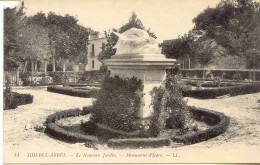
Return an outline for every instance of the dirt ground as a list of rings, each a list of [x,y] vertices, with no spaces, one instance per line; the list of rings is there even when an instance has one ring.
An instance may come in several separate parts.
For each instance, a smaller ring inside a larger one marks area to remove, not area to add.
[[[49,136],[42,132],[35,131],[34,127],[40,127],[45,120],[47,116],[58,111],[73,108],[81,108],[84,106],[92,104],[94,100],[90,98],[82,98],[53,93],[46,91],[46,87],[19,87],[12,89],[16,92],[33,94],[34,98],[33,104],[23,105],[13,110],[8,110],[3,112],[4,130],[3,129],[4,141],[4,163],[15,163],[19,162],[28,163],[45,163],[49,162],[56,163],[102,163],[106,162],[135,163],[139,163],[143,162],[150,163],[237,163],[260,162],[259,153],[260,155],[260,104],[258,101],[260,98],[260,93],[250,94],[224,98],[205,100],[190,98],[184,98],[188,101],[188,105],[205,108],[216,111],[221,112],[230,117],[230,125],[227,131],[223,134],[209,140],[192,145],[177,147],[165,147],[153,149],[125,149],[121,150],[103,149],[96,150],[85,147],[84,143],[77,143],[75,144],[59,141]],[[33,156],[29,153],[65,153],[67,157],[55,157]],[[98,158],[92,155],[86,156],[89,154],[99,154]],[[86,157],[78,156],[85,153]],[[146,157],[139,154],[147,154]]]

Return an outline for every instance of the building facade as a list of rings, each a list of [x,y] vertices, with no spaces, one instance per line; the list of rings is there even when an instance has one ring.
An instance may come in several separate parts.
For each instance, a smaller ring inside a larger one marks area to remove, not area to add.
[[[98,56],[101,51],[105,49],[105,45],[107,42],[106,38],[104,37],[100,37],[100,36],[98,33],[94,35],[90,35],[89,45],[87,47],[88,52],[87,55],[88,63],[85,68],[86,71],[99,70],[102,63],[98,60]]]

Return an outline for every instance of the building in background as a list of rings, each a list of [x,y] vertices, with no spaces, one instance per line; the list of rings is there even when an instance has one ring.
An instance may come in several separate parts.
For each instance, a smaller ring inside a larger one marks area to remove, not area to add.
[[[98,56],[100,52],[104,49],[105,49],[105,45],[107,42],[106,38],[98,33],[94,34],[91,34],[90,36],[88,48],[87,59],[88,57],[88,63],[85,68],[86,71],[99,70],[102,63],[98,60]]]

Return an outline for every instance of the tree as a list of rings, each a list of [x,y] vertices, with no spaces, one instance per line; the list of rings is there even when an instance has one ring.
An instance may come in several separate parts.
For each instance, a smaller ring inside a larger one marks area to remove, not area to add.
[[[197,48],[195,54],[195,58],[197,63],[203,68],[208,66],[213,63],[216,58],[222,55],[223,55],[222,49],[218,46],[214,40],[210,39],[204,39],[204,36],[197,41],[196,42],[196,46]]]
[[[19,34],[20,34],[17,38],[18,40],[18,44],[22,47],[24,48],[19,51],[19,56],[21,56],[22,57],[24,62],[25,62],[24,67],[24,69],[30,60],[31,64],[31,71],[37,70],[37,65],[38,61],[48,61],[50,57],[49,50],[50,48],[48,34],[48,29],[45,28],[39,25],[33,24],[25,24],[28,25],[19,30]]]
[[[210,8],[206,9],[203,13],[199,14],[193,21],[195,24],[195,29],[198,30],[209,38],[214,40],[220,45],[226,49],[230,55],[239,57],[241,65],[245,61],[250,60],[251,56],[248,55],[255,49],[259,49],[256,45],[257,41],[259,41],[260,36],[255,34],[257,28],[260,21],[260,3],[253,2],[252,0],[224,0],[218,4],[216,8]],[[250,65],[246,66],[250,68]]]
[[[188,65],[187,68],[190,68],[191,63],[191,59],[193,59],[196,51],[196,47],[195,43],[196,39],[196,35],[195,35],[194,31],[189,31],[188,34],[184,34],[183,36],[179,36],[178,39],[172,41],[163,45],[163,54],[165,54],[167,58],[181,59],[183,68],[185,67],[185,61],[188,61]]]
[[[39,61],[47,63],[47,61],[53,61],[54,70],[55,72],[55,61],[64,61],[64,65],[66,61],[83,62],[87,62],[86,57],[88,40],[89,32],[94,31],[89,28],[86,28],[78,24],[78,20],[74,17],[69,15],[61,16],[51,12],[46,16],[44,13],[40,12],[30,17],[26,17],[23,11],[25,7],[23,2],[22,5],[19,9],[13,8],[5,8],[4,27],[5,34],[4,37],[4,51],[5,69],[17,68],[19,65],[24,64],[24,69],[30,60],[32,71],[36,68]]]
[[[22,3],[22,5],[19,9],[13,8],[5,8],[4,11],[4,66],[5,70],[12,70],[19,67],[20,62],[22,62],[22,57],[19,56],[19,51],[24,47],[20,47],[22,46],[18,44],[19,29],[21,29],[24,25],[24,3]]]
[[[31,17],[29,17],[27,22],[30,24],[35,24],[47,29],[48,36],[49,40],[49,55],[52,57],[48,59],[53,62],[53,70],[54,72],[56,67],[55,65],[57,61],[63,63],[63,71],[65,71],[65,65],[66,61],[83,62],[83,63],[87,61],[86,58],[87,47],[88,41],[89,29],[77,24],[78,20],[74,17],[67,14],[65,16],[61,16],[51,12],[46,16],[44,13],[40,12],[35,15]]]
[[[61,16],[57,15],[51,12],[48,14],[46,26],[50,29],[49,33],[50,41],[53,48],[54,46],[54,52],[52,52],[53,60],[53,61],[58,60],[64,60],[64,65],[67,60],[71,61],[78,62],[80,61],[84,63],[86,60],[86,56],[88,40],[89,33],[87,28],[84,27],[77,24],[78,20],[74,17],[69,15]],[[65,64],[64,67],[65,69]]]

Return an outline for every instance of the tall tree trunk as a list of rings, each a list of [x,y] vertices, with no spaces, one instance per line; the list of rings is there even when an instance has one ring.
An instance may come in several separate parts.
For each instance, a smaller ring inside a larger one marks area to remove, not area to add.
[[[252,80],[255,81],[256,81],[256,77],[255,79],[256,75],[255,72],[256,74],[256,69],[253,69],[253,73]]]
[[[48,62],[46,60],[44,63],[44,71],[46,74],[47,70],[47,66]]]
[[[28,61],[26,61],[23,69],[23,73],[26,73],[24,72],[28,69],[26,69],[27,67]]]
[[[55,69],[55,60],[53,60],[53,72],[57,71]]]
[[[32,74],[34,70],[34,62],[35,61],[31,60],[31,70]]]
[[[66,70],[66,61],[64,61],[63,64],[63,72],[67,71]]]
[[[188,69],[190,69],[190,56],[188,54]]]
[[[34,69],[35,67],[34,71],[38,72],[37,67],[39,66],[37,64],[39,63],[35,62],[35,66]]]
[[[33,74],[34,66],[34,62],[35,61],[31,60],[31,85],[33,81]]]
[[[16,85],[19,86],[19,81],[20,77],[19,73],[19,69],[17,69],[16,74]]]

